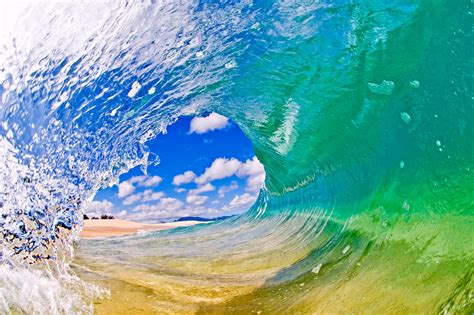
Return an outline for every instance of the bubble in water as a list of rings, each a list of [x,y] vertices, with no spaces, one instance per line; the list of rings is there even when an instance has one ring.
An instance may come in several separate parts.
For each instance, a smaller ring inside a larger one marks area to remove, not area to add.
[[[402,159],[402,161],[400,161],[399,165],[401,169],[403,169],[405,165],[405,163]]]
[[[61,102],[65,102],[69,97],[69,94],[67,92],[63,92],[60,96],[59,99]]]
[[[128,95],[128,97],[132,98],[138,93],[141,88],[141,84],[137,81],[135,81],[132,85],[131,89],[130,90],[127,95]]]
[[[10,87],[13,87],[13,78],[11,74],[7,74],[5,77],[4,81],[2,83],[3,88],[6,90],[10,89]]]
[[[251,27],[251,29],[254,29],[259,30],[261,26],[259,22],[254,23]]]
[[[405,112],[401,112],[400,115],[401,118],[404,123],[409,124],[411,121],[411,116],[409,114]]]
[[[368,83],[368,87],[371,92],[375,94],[384,95],[391,95],[393,92],[395,85],[395,83],[391,81],[383,80],[380,84],[372,83]]]
[[[343,249],[342,254],[344,254],[348,253],[350,249],[350,245],[348,245]]]
[[[419,88],[420,84],[419,81],[415,80],[411,80],[413,81],[410,81],[410,86],[414,88]]]
[[[225,64],[225,68],[228,69],[232,69],[237,67],[237,62],[234,60],[231,61]]]
[[[320,263],[310,271],[313,273],[318,274],[320,271],[322,267],[322,263]]]
[[[437,139],[436,144],[439,148],[441,145],[441,144],[440,140],[438,140]]]
[[[114,109],[110,112],[110,116],[113,117],[115,116],[119,108],[120,107],[118,107]]]
[[[402,206],[404,210],[409,211],[410,209],[410,205],[407,200],[405,200]]]
[[[152,152],[149,152],[148,159],[148,165],[151,166],[155,166],[159,165],[161,161],[159,155],[156,154]]]

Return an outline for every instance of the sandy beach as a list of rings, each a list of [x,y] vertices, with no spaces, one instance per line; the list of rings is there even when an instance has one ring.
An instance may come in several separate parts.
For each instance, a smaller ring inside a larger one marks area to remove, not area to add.
[[[108,220],[85,220],[83,229],[80,235],[83,238],[105,237],[127,235],[142,232],[147,232],[151,231],[173,229],[173,228],[190,226],[210,222],[192,221],[188,221],[153,224],[149,224],[117,219],[110,219]]]

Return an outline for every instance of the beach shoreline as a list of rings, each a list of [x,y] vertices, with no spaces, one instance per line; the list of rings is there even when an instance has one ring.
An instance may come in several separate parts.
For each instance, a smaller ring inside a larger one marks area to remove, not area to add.
[[[130,235],[142,232],[147,232],[172,229],[174,228],[191,226],[204,223],[209,223],[209,221],[205,222],[197,221],[186,221],[163,223],[155,224],[143,223],[125,220],[115,219],[94,219],[90,220],[84,220],[84,225],[79,238],[89,239],[87,238],[95,238]]]

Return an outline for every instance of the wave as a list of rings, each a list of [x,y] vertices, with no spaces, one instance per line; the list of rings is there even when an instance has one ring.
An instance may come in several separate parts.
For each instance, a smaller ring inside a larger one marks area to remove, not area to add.
[[[106,276],[112,289],[131,285],[126,293],[156,297],[151,308],[179,312],[366,312],[412,312],[469,313],[473,310],[472,253],[473,136],[472,87],[472,3],[463,0],[455,5],[446,1],[393,1],[389,3],[359,1],[187,2],[152,1],[148,3],[51,3],[3,4],[0,32],[0,229],[1,235],[0,308],[2,312],[89,312],[99,290],[76,277],[100,284]],[[110,240],[80,242],[73,267],[74,242],[81,227],[82,209],[100,188],[113,185],[130,168],[160,161],[147,149],[146,142],[165,132],[167,127],[182,115],[197,115],[214,111],[232,118],[252,141],[257,158],[265,165],[266,183],[256,203],[243,216],[203,227]],[[35,285],[27,289],[19,283],[29,277]],[[107,263],[92,259],[100,252]],[[113,296],[119,307],[122,296]]]

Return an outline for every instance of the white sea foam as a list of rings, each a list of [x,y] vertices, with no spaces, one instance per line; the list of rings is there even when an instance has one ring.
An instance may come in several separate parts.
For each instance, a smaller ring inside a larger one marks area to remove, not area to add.
[[[25,313],[26,314],[74,314],[93,313],[92,305],[87,305],[82,299],[79,293],[66,287],[67,281],[46,276],[40,271],[23,268],[18,269],[4,265],[0,267],[0,313],[5,314]]]

